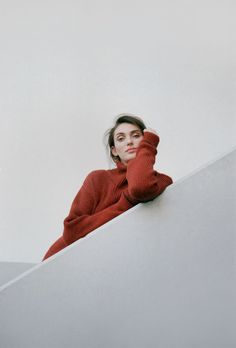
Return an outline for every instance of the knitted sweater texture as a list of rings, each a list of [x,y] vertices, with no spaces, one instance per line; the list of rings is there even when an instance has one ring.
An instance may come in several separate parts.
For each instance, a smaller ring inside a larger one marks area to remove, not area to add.
[[[92,171],[86,178],[81,188],[73,201],[69,214],[64,221],[64,229],[63,234],[49,249],[44,257],[44,260],[79,239],[85,236],[92,231],[139,203],[152,200],[164,191],[166,187],[172,183],[172,179],[168,176],[158,172],[153,168],[157,151],[157,146],[159,142],[159,137],[154,133],[145,131],[144,136],[137,150],[135,159],[130,160],[127,165],[118,161],[116,169]]]

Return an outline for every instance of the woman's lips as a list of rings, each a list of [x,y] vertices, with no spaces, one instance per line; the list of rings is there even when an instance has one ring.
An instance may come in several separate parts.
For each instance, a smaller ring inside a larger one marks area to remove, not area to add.
[[[126,152],[131,153],[135,152],[138,150],[135,148],[129,148],[131,149],[127,149]]]

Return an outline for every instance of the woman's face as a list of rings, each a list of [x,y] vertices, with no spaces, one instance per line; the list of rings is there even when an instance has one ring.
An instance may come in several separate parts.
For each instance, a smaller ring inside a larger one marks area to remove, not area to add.
[[[125,164],[126,164],[132,159],[136,157],[136,152],[140,143],[143,138],[143,136],[142,132],[138,126],[132,124],[126,123],[122,123],[115,129],[114,136],[114,145],[111,149],[114,156],[119,156],[121,162]]]

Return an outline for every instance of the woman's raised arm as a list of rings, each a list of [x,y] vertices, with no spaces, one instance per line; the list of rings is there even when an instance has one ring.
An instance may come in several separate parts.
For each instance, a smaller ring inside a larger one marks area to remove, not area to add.
[[[156,197],[164,191],[166,187],[173,183],[172,179],[168,176],[164,174],[158,172],[154,169],[155,159],[157,152],[157,147],[159,143],[159,137],[155,131],[147,128],[144,132],[144,136],[140,144],[136,154],[136,158],[130,161],[127,165],[127,173],[126,175],[128,183],[128,192],[127,199],[131,202],[143,202],[154,199]]]

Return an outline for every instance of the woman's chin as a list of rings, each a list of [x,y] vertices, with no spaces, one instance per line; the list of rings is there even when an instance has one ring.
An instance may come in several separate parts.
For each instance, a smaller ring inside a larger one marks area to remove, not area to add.
[[[128,155],[125,160],[127,162],[128,162],[136,157],[136,153],[132,153],[128,154]]]

